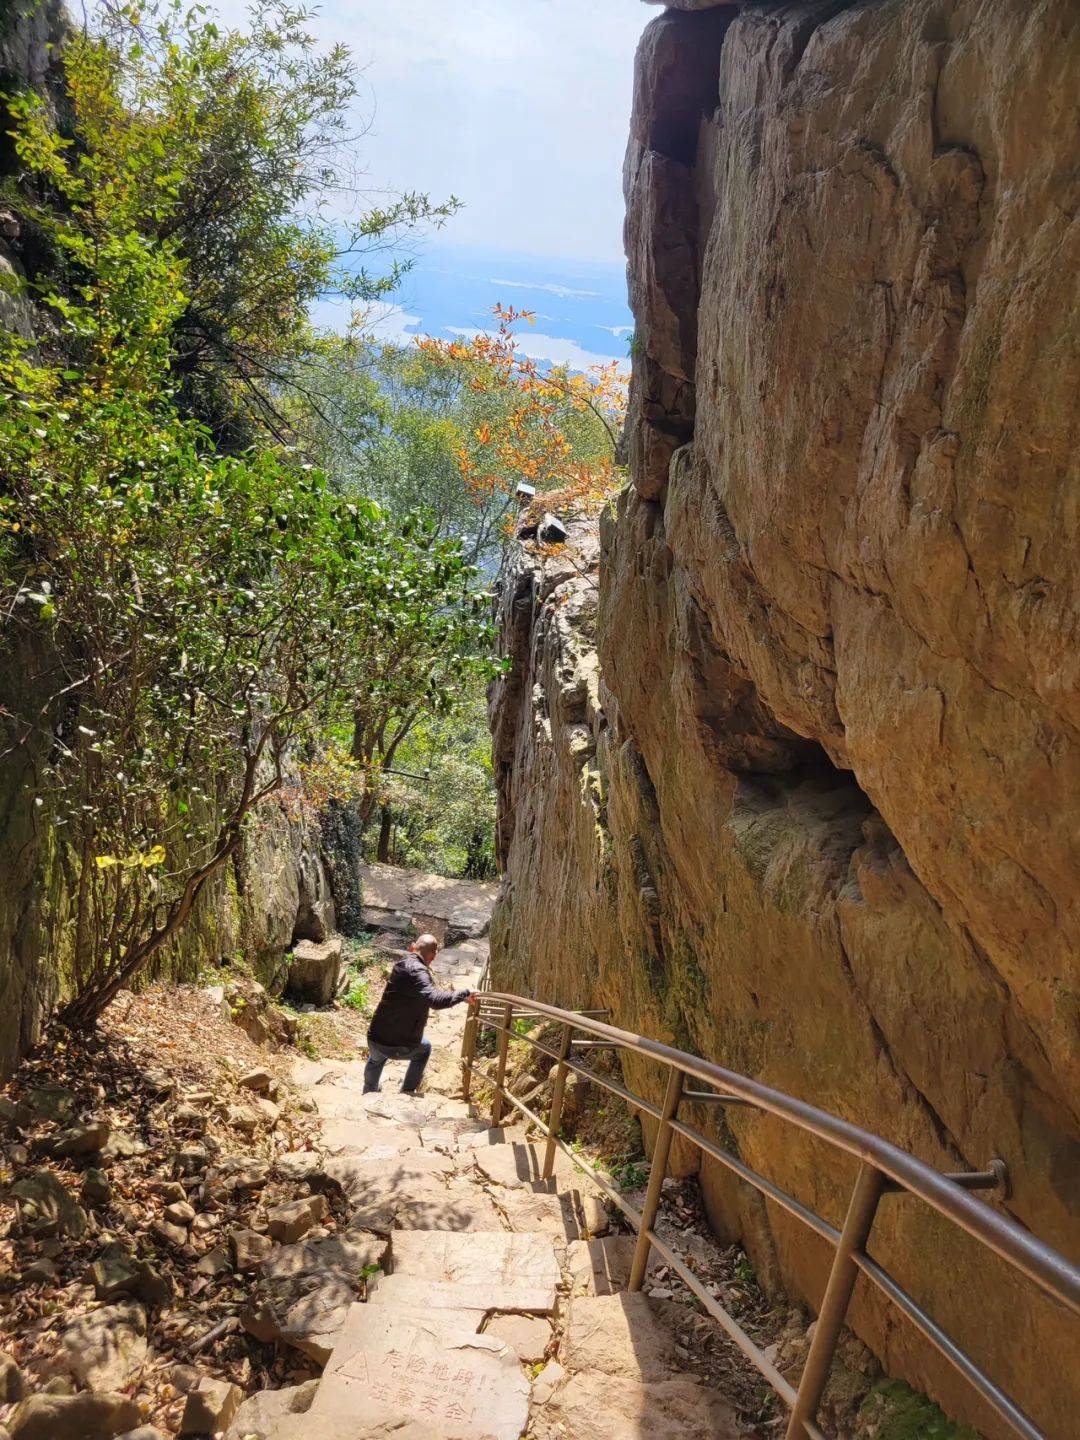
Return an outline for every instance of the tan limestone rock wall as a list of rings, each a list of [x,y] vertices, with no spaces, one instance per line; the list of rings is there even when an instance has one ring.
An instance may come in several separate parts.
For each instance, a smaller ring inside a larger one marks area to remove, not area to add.
[[[632,486],[604,522],[602,556],[584,526],[571,531],[587,580],[562,556],[519,556],[503,588],[504,644],[513,664],[492,698],[506,879],[492,930],[496,982],[570,1003],[611,1004],[621,1025],[673,1041],[852,1119],[944,1169],[975,1169],[1001,1154],[1013,1178],[1009,1212],[1067,1254],[1080,1255],[1080,1102],[1076,940],[1078,877],[1076,349],[1075,137],[1080,14],[1069,0],[807,1],[800,4],[695,7],[658,16],[641,43],[626,177],[631,292],[637,321],[630,442]],[[911,1201],[887,1201],[874,1253],[1055,1437],[1069,1434],[1079,1395],[1069,1358],[1080,1337],[1049,1304]],[[717,1225],[746,1242],[765,1280],[816,1305],[829,1258],[806,1232],[709,1164],[701,1174]],[[733,1111],[727,1136],[745,1160],[838,1223],[852,1175],[773,1122]],[[894,1311],[860,1292],[854,1322],[888,1367],[991,1435],[1004,1433]],[[632,1071],[633,1081],[655,1096],[656,1075]]]

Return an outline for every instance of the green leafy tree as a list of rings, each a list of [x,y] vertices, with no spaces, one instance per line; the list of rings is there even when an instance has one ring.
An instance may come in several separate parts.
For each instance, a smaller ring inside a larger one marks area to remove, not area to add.
[[[70,207],[72,225],[93,244],[105,208],[115,213],[114,187],[123,189],[132,242],[161,243],[185,263],[184,305],[171,318],[173,348],[170,363],[181,407],[211,422],[217,439],[239,447],[265,427],[284,440],[281,391],[298,380],[294,360],[311,343],[307,314],[312,302],[329,294],[364,303],[393,291],[409,262],[381,258],[402,236],[423,223],[439,224],[457,208],[456,200],[434,205],[424,194],[406,193],[372,206],[364,202],[347,115],[356,96],[356,72],[345,46],[319,51],[308,30],[312,11],[283,0],[253,0],[245,30],[216,24],[206,6],[151,2],[101,6],[95,31],[71,35],[63,60],[72,129],[62,161],[64,174],[28,163],[15,202],[46,228],[57,203]],[[38,102],[26,96],[12,100],[25,162],[28,111]],[[92,273],[84,258],[64,247],[73,291]]]
[[[44,703],[30,711],[2,711],[5,749],[44,737],[49,754],[38,797],[76,873],[70,1024],[87,1025],[184,925],[209,880],[228,862],[262,802],[285,785],[287,756],[310,749],[343,716],[357,724],[359,686],[380,686],[377,657],[400,658],[402,673],[421,674],[420,645],[456,642],[455,602],[469,594],[471,573],[454,541],[437,543],[421,523],[394,524],[371,502],[336,490],[295,455],[265,447],[238,455],[221,453],[207,428],[178,408],[173,367],[191,302],[186,284],[193,268],[178,227],[168,223],[189,200],[183,166],[162,167],[149,185],[144,167],[152,124],[131,109],[113,46],[83,36],[66,57],[81,143],[58,134],[33,96],[11,101],[19,160],[53,204],[39,206],[37,220],[67,270],[61,284],[36,286],[39,300],[56,316],[57,339],[38,350],[13,335],[0,336],[0,611],[8,644],[29,636],[50,682]]]
[[[438,539],[430,522],[411,515],[402,524],[402,532],[414,542],[414,549],[398,558],[394,572],[380,596],[374,631],[365,645],[351,644],[347,670],[351,697],[351,757],[367,778],[361,798],[361,819],[366,823],[374,812],[380,773],[392,766],[402,743],[422,718],[451,714],[464,697],[493,672],[489,595],[475,588],[475,569],[464,564],[460,542],[455,538]]]
[[[375,858],[472,879],[490,879],[496,872],[494,837],[496,807],[485,699],[478,685],[450,716],[423,716],[398,752],[397,763],[403,773],[386,775],[380,798],[380,821],[374,846]]]
[[[340,487],[372,495],[396,514],[422,506],[434,515],[440,533],[460,536],[472,562],[487,570],[497,567],[511,522],[518,512],[516,489],[523,479],[545,494],[574,505],[609,493],[620,477],[613,464],[615,435],[621,422],[622,388],[617,372],[609,367],[596,377],[574,376],[557,368],[543,373],[516,349],[512,327],[523,313],[497,310],[498,332],[466,344],[421,338],[416,345],[387,345],[365,336],[325,337],[305,368],[303,390],[292,413],[299,442]]]

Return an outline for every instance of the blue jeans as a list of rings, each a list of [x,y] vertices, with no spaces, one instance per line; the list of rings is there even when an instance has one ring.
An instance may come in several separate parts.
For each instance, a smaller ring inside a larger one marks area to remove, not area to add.
[[[411,1093],[417,1089],[422,1078],[432,1050],[431,1044],[425,1037],[415,1046],[382,1046],[368,1038],[369,1055],[364,1072],[364,1093],[379,1091],[382,1071],[388,1059],[408,1059],[409,1063],[401,1088],[403,1093]]]

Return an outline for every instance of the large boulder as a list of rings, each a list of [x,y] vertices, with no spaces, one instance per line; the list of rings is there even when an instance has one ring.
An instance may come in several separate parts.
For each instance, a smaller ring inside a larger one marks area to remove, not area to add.
[[[305,940],[294,945],[290,959],[285,991],[295,1002],[327,1007],[335,998],[341,977],[342,955],[342,943],[340,936],[320,942]]]

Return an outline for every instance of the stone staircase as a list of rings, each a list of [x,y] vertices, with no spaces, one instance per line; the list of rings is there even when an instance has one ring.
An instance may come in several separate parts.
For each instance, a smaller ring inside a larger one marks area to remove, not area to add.
[[[341,1249],[371,1270],[366,1302],[329,1306],[309,1328],[303,1348],[326,1363],[319,1383],[258,1395],[244,1404],[227,1433],[228,1440],[513,1440],[525,1434],[541,1440],[693,1440],[744,1435],[721,1396],[687,1376],[655,1301],[620,1292],[628,1273],[634,1237],[612,1234],[601,1196],[561,1152],[553,1180],[540,1180],[542,1149],[488,1124],[459,1099],[459,1054],[465,1007],[433,1013],[428,1029],[434,1050],[423,1095],[398,1094],[403,1064],[387,1064],[381,1094],[362,1095],[362,1060],[340,1063],[300,1062],[293,1078],[317,1104],[323,1123],[321,1171],[343,1188],[352,1211]],[[484,942],[442,952],[436,968],[444,984],[475,985],[485,960]]]

